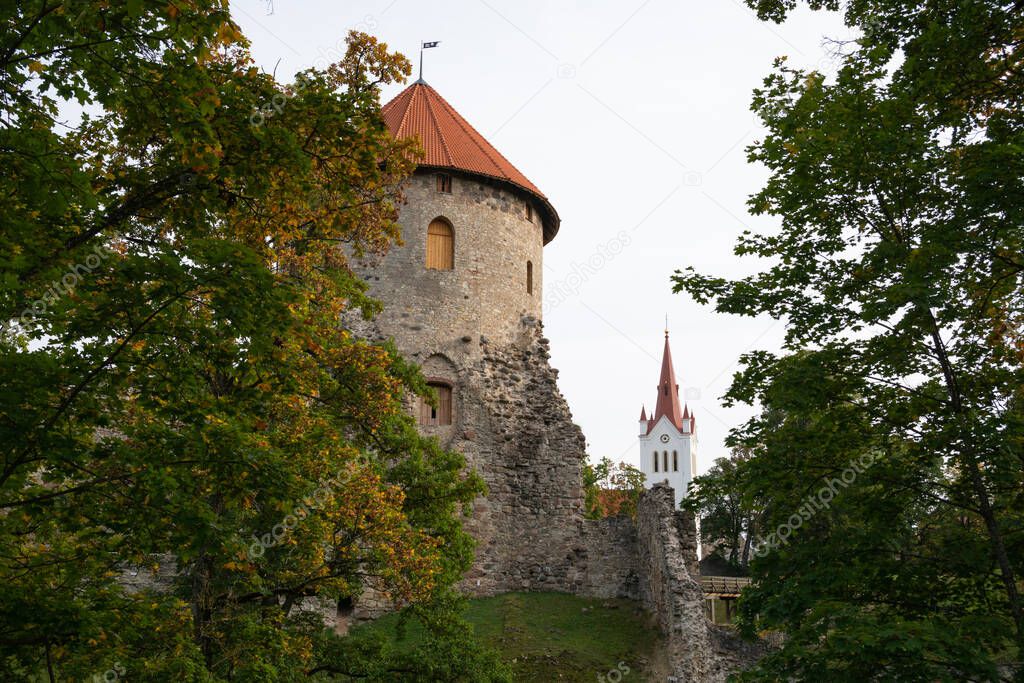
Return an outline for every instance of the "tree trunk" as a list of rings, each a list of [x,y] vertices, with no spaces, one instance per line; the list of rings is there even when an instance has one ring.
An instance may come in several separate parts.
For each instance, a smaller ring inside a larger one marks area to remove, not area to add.
[[[992,551],[999,566],[1002,580],[1016,629],[1016,640],[1019,648],[1024,649],[1024,616],[1016,583],[1016,578],[1006,550],[1005,541],[993,508],[979,467],[978,456],[965,447],[959,458],[968,473],[971,486],[977,498],[979,512],[984,520]],[[934,349],[940,363],[951,407],[961,431],[961,435],[971,435],[971,430],[964,428],[969,418],[965,409],[956,377],[942,341],[937,322],[929,309],[927,313],[932,325],[931,336]]]

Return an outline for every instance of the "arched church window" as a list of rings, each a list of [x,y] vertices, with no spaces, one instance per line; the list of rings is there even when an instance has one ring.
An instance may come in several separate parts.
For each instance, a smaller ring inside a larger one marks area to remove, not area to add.
[[[653,470],[655,473],[659,472],[659,456],[658,452],[654,452],[653,457]]]
[[[420,397],[419,420],[420,425],[429,426],[452,425],[452,414],[453,394],[451,385],[441,382],[428,382],[428,386],[436,392],[437,400],[435,405],[430,405],[424,398]]]
[[[454,239],[452,226],[446,219],[438,217],[431,222],[428,227],[426,250],[426,265],[427,269],[452,270],[454,265]]]
[[[663,455],[663,471],[668,472],[668,452],[664,450]]]
[[[528,294],[532,295],[533,291],[533,266],[532,261],[527,261],[526,268],[526,289]]]
[[[678,452],[674,450],[672,454],[673,458],[673,471],[676,472],[678,471]]]

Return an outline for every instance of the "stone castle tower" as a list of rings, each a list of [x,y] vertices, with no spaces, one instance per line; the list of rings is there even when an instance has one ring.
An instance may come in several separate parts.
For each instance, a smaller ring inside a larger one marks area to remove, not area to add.
[[[368,336],[391,338],[404,356],[420,364],[439,397],[438,406],[414,405],[423,433],[437,436],[443,445],[462,452],[487,483],[489,494],[476,502],[468,529],[478,541],[476,563],[462,585],[469,593],[484,595],[513,590],[574,590],[577,579],[573,554],[582,518],[581,466],[584,459],[585,441],[556,385],[556,373],[548,364],[547,342],[541,330],[543,248],[559,231],[559,216],[547,198],[427,83],[419,79],[383,107],[382,114],[393,136],[419,138],[426,155],[404,188],[406,199],[399,215],[403,243],[378,260],[357,264],[356,269],[370,284],[370,294],[385,304]]]
[[[661,371],[658,386],[654,413],[648,419],[645,408],[642,409],[638,426],[641,467],[648,488],[658,482],[666,482],[673,488],[675,495],[675,507],[678,508],[696,472],[696,419],[690,412],[688,406],[680,404],[679,391],[672,360],[668,331],[666,330]]]

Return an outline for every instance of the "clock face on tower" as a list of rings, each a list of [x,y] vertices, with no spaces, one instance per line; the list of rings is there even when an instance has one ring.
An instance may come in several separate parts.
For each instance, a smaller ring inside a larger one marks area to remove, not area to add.
[[[664,443],[668,443],[670,439],[669,435],[665,434],[663,434],[660,438],[661,442]]]

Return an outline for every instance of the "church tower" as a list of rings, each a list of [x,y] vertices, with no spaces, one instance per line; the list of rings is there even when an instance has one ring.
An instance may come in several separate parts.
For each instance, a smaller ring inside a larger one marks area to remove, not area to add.
[[[684,497],[696,471],[696,447],[695,418],[686,406],[680,404],[679,391],[672,360],[668,331],[666,329],[662,363],[654,411],[648,419],[645,406],[641,412],[639,424],[639,437],[641,468],[648,488],[659,482],[667,482],[674,490],[676,509]]]

